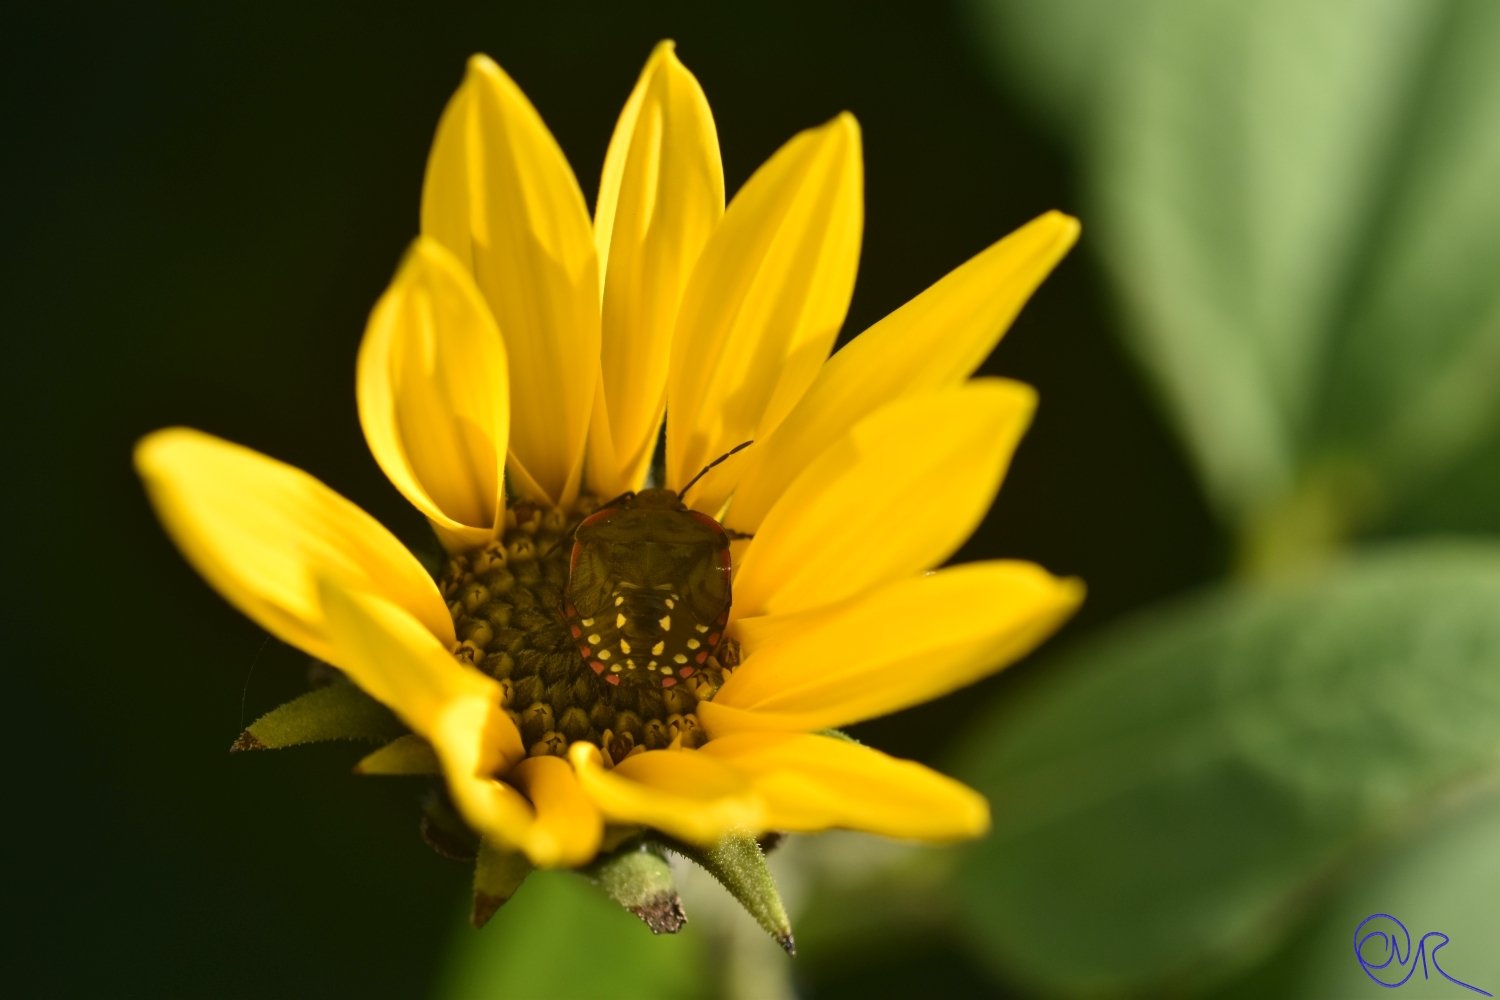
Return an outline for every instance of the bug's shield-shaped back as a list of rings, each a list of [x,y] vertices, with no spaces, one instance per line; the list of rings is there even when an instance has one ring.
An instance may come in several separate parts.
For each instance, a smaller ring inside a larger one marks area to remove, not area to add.
[[[583,654],[597,673],[612,674],[616,684],[623,680],[660,682],[665,687],[703,665],[720,641],[731,601],[728,539],[717,522],[705,515],[684,509],[674,493],[649,491],[638,497],[629,497],[589,518],[577,531],[565,609]]]

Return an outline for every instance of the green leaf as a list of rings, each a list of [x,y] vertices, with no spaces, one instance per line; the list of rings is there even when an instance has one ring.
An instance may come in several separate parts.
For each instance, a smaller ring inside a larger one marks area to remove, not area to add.
[[[1451,526],[1500,529],[1500,393],[1500,278],[1500,128],[1500,6],[1482,1],[1452,4],[1444,30],[1431,51],[1417,109],[1405,134],[1397,173],[1348,323],[1342,328],[1331,360],[1326,449],[1368,454],[1392,493],[1385,500],[1404,527]],[[1448,499],[1455,481],[1463,482],[1469,513],[1454,511]]]
[[[684,856],[708,871],[789,954],[795,955],[796,950],[789,919],[760,845],[755,837],[740,833],[729,833],[712,847],[701,848],[658,834],[652,834],[666,847]]]
[[[640,838],[633,838],[615,851],[596,860],[583,872],[612,899],[644,922],[654,934],[676,934],[687,922],[671,869],[660,846]]]
[[[481,839],[475,866],[470,922],[477,928],[483,927],[491,918],[514,894],[534,868],[530,861],[523,853],[502,848],[486,839]]]
[[[1450,939],[1435,956],[1430,949],[1440,940],[1428,939],[1425,950],[1429,963],[1435,958],[1444,974],[1493,994],[1500,993],[1500,906],[1500,795],[1492,794],[1440,811],[1435,821],[1382,857],[1370,859],[1306,934],[1307,959],[1299,970],[1298,988],[1285,994],[1313,999],[1352,993],[1352,986],[1375,992],[1352,954],[1354,930],[1375,912],[1393,915],[1408,929],[1413,951],[1424,934],[1437,931]],[[1405,997],[1478,997],[1451,984],[1433,967],[1424,978],[1420,965],[1398,996]],[[1412,967],[1410,959],[1399,972],[1395,961],[1378,975],[1387,983],[1399,981]],[[1364,929],[1401,933],[1385,922],[1373,922]],[[1379,962],[1378,942],[1369,942],[1366,959]]]
[[[1412,972],[1398,997],[1474,997],[1444,978],[1443,973],[1494,994],[1500,984],[1500,952],[1492,944],[1500,938],[1500,850],[1500,792],[1492,783],[1463,789],[1424,815],[1392,843],[1360,857],[1349,867],[1347,880],[1313,916],[1290,934],[1286,945],[1253,970],[1205,1000],[1260,1000],[1271,995],[1289,1000],[1376,995],[1377,988],[1362,971],[1353,951],[1354,931],[1373,914],[1393,914],[1410,935],[1410,951],[1400,928],[1381,920],[1369,922],[1363,931],[1380,930],[1401,935],[1401,955],[1407,959],[1373,971],[1384,983],[1397,982]],[[1436,956],[1438,968],[1432,967],[1432,947],[1442,940],[1430,938],[1420,950],[1428,960],[1425,980],[1420,960],[1413,971],[1412,957],[1430,931],[1449,937]],[[1379,963],[1382,941],[1367,942],[1366,960]]]
[[[995,828],[956,882],[979,954],[1007,976],[1068,996],[1153,990],[1221,979],[1265,954],[1326,894],[1351,862],[1457,787],[1500,774],[1500,546],[1430,544],[1366,554],[1322,575],[1290,583],[1228,586],[1128,625],[1032,674],[1034,681],[991,715],[964,751],[963,775],[995,803]]]
[[[528,1000],[532,998],[608,998],[612,1000],[703,1000],[709,993],[710,977],[702,938],[690,926],[678,935],[653,937],[641,923],[572,872],[536,871],[480,933],[466,924],[457,930],[450,959],[444,963],[444,977],[433,993],[442,1000]]]
[[[403,733],[405,728],[388,709],[349,682],[338,682],[314,690],[278,707],[255,721],[232,745],[231,751],[270,749],[333,740],[389,741]]]
[[[441,773],[441,765],[430,743],[415,734],[409,733],[399,737],[360,760],[354,767],[355,773],[369,775],[433,775]]]
[[[1177,420],[1215,504],[1229,522],[1253,536],[1268,534],[1277,557],[1382,525],[1443,526],[1456,523],[1442,487],[1459,479],[1488,498],[1487,517],[1471,504],[1465,514],[1491,528],[1500,521],[1500,271],[1500,131],[1500,8],[1486,0],[1227,0],[1078,0],[1041,4],[1020,0],[975,0],[997,60],[1027,80],[1023,88],[1065,122],[1084,168],[1087,234],[1105,261],[1126,312],[1126,334]]]

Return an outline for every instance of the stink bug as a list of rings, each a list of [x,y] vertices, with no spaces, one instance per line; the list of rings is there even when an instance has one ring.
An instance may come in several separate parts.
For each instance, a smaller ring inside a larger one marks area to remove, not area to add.
[[[703,470],[680,493],[664,488],[623,494],[583,521],[576,532],[563,611],[574,642],[587,665],[610,684],[670,688],[702,667],[721,642],[731,603],[731,558],[729,536],[715,519],[688,508],[682,500],[688,489],[723,457]]]

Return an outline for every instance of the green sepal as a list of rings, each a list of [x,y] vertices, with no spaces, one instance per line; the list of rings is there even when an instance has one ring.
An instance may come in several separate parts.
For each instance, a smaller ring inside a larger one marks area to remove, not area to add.
[[[815,732],[817,735],[826,737],[857,745],[863,745],[860,741],[841,730],[831,728]]]
[[[655,832],[651,836],[664,846],[688,858],[707,871],[722,884],[758,923],[791,955],[795,955],[795,945],[789,919],[761,847],[756,838],[746,833],[733,832],[726,835],[710,848],[699,848]]]
[[[469,862],[477,860],[480,849],[480,837],[464,821],[453,804],[444,786],[440,783],[435,783],[422,798],[422,817],[419,829],[424,842],[438,854],[451,860]]]
[[[399,737],[363,758],[354,767],[355,773],[370,775],[433,775],[441,773],[440,763],[430,743],[415,734],[409,733]]]
[[[479,846],[474,873],[471,921],[474,927],[481,929],[510,898],[535,868],[524,854],[503,848],[483,838]]]
[[[600,857],[582,871],[592,882],[623,907],[641,919],[656,934],[676,934],[687,921],[669,864],[662,845],[643,838],[631,838],[612,854]]]
[[[336,740],[359,740],[386,742],[402,734],[405,728],[390,711],[351,683],[341,682],[314,690],[278,707],[257,720],[231,744],[231,752],[279,748],[309,743]]]

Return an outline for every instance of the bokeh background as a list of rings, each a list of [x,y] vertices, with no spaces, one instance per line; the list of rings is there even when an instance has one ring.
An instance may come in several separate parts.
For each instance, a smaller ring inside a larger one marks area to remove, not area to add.
[[[1355,924],[1377,910],[1450,936],[1442,969],[1491,992],[1500,989],[1500,490],[1500,11],[1487,0],[967,0],[961,3],[492,3],[8,6],[0,33],[5,265],[0,274],[5,482],[5,992],[14,996],[447,997],[1302,996],[1382,996],[1349,952]],[[491,53],[528,93],[565,149],[591,204],[613,121],[653,43],[671,36],[713,103],[731,192],[790,135],[848,108],[864,126],[868,215],[847,338],[1006,232],[1050,207],[1082,217],[1084,239],[1030,304],[984,369],[1036,384],[1043,403],[993,512],[959,558],[1022,556],[1089,582],[1084,612],[1040,654],[971,690],[856,730],[859,739],[962,775],[992,796],[997,832],[973,848],[929,852],[838,836],[798,839],[773,858],[795,911],[800,957],[786,961],[688,871],[689,932],[659,940],[573,875],[536,876],[482,933],[466,927],[469,872],[422,845],[413,784],[348,775],[362,749],[347,744],[229,757],[242,725],[304,689],[306,661],[235,614],[185,566],[155,524],[128,463],[132,442],[164,424],[198,426],[308,469],[414,542],[426,529],[369,458],[355,416],[352,361],[367,313],[416,229],[421,170],[438,115],[472,51]],[[1465,994],[1435,973],[1406,991]]]

